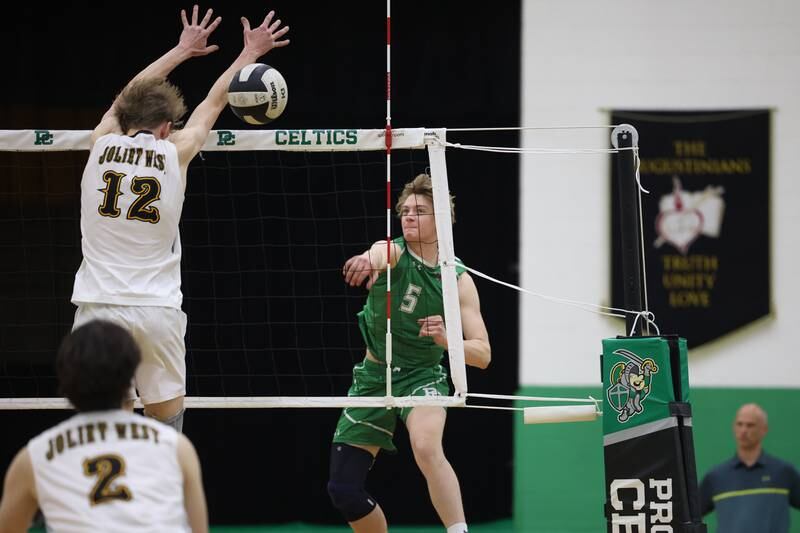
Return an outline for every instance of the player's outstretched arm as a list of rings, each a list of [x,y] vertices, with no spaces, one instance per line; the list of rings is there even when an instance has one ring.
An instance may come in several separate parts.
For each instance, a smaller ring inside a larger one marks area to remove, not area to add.
[[[270,11],[260,26],[252,29],[247,18],[242,17],[244,45],[238,57],[216,81],[211,88],[207,96],[191,114],[184,129],[173,134],[172,140],[176,145],[182,167],[186,167],[191,160],[201,149],[210,131],[227,102],[227,91],[231,80],[238,70],[247,65],[255,62],[273,48],[289,45],[289,39],[280,40],[289,30],[288,26],[281,28],[281,19],[273,21],[274,11]]]
[[[0,501],[0,533],[25,533],[30,526],[37,508],[34,477],[30,456],[25,447],[15,457],[6,473],[4,485],[2,501]]]
[[[387,261],[387,246],[386,241],[378,241],[372,245],[369,249],[361,254],[352,257],[347,260],[342,271],[346,283],[351,286],[359,286],[367,279],[366,289],[370,289],[382,271],[386,271]],[[403,251],[397,244],[391,243],[391,260],[390,264],[393,269]]]
[[[192,443],[182,434],[178,434],[178,440],[177,453],[184,479],[184,502],[190,527],[193,533],[208,533],[208,517],[206,501],[202,483],[202,477],[199,459]]]
[[[128,84],[143,79],[165,77],[179,65],[190,58],[207,55],[218,50],[218,45],[207,45],[208,38],[221,22],[221,16],[211,21],[213,10],[209,8],[202,20],[198,22],[199,7],[194,4],[190,23],[185,10],[181,10],[181,18],[183,27],[178,44],[137,74]],[[121,131],[115,115],[116,99],[107,111],[94,131],[91,138],[93,144],[97,138],[108,133]]]

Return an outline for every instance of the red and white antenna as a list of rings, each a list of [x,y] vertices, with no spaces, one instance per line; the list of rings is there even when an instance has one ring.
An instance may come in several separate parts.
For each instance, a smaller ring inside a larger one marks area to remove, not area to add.
[[[392,357],[391,312],[391,253],[392,249],[391,230],[391,151],[392,141],[391,118],[391,19],[391,0],[387,0],[386,7],[386,118],[385,135],[386,157],[386,236],[387,250],[386,259],[387,263],[386,270],[387,290],[386,297],[387,328],[385,348],[387,397],[392,395],[392,375],[391,371]]]

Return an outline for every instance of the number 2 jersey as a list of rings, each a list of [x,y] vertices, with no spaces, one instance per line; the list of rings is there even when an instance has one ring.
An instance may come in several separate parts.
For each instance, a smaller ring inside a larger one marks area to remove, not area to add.
[[[35,437],[27,445],[32,462],[39,505],[44,515],[49,531],[60,532],[170,533],[190,531],[184,503],[183,476],[178,460],[177,449],[178,434],[174,429],[151,419],[121,410],[80,413]]]
[[[182,301],[180,269],[181,246],[178,226],[184,201],[185,179],[181,174],[176,147],[171,141],[157,139],[149,132],[140,132],[133,136],[110,134],[100,137],[91,149],[81,182],[81,242],[83,259],[75,279],[72,302],[77,305],[81,303],[172,307],[180,309]]]

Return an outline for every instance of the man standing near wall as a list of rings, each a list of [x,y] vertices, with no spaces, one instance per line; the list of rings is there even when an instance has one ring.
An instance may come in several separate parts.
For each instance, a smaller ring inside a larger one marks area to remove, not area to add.
[[[751,403],[740,407],[734,420],[733,429],[737,447],[735,456],[710,470],[703,479],[700,486],[702,511],[704,515],[715,510],[717,514],[719,533],[788,533],[790,527],[789,506],[800,509],[800,474],[793,465],[763,452],[762,443],[768,429],[767,414],[759,405]]]

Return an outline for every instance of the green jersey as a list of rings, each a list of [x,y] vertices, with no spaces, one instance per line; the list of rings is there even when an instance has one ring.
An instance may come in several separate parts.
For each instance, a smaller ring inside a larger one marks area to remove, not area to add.
[[[403,368],[431,367],[440,364],[444,350],[428,336],[419,337],[420,325],[418,319],[435,315],[444,316],[443,295],[440,269],[438,265],[432,267],[425,264],[413,254],[402,237],[392,241],[403,250],[395,267],[391,269],[391,284],[392,366]],[[380,362],[385,362],[387,273],[383,271],[370,289],[365,306],[358,314],[359,326],[368,349]],[[456,273],[459,277],[465,270],[460,260],[456,259]]]

